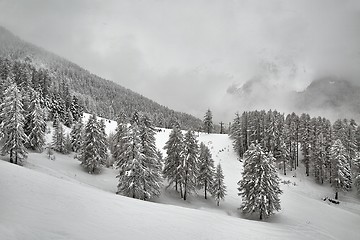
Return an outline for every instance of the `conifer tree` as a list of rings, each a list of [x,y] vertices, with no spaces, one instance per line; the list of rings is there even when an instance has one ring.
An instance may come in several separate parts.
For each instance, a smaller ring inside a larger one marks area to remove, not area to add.
[[[222,169],[220,163],[219,163],[216,168],[216,170],[214,175],[213,184],[211,188],[211,192],[213,197],[217,203],[217,206],[219,206],[220,202],[220,200],[224,200],[224,199],[226,195],[226,187],[224,183],[224,177]]]
[[[207,134],[208,132],[208,134],[212,132],[213,128],[212,116],[212,112],[208,109],[204,117],[204,122],[203,120],[204,125],[204,129]]]
[[[66,139],[65,132],[63,126],[63,125],[60,121],[56,126],[54,130],[52,142],[52,148],[56,151],[64,154],[67,153],[66,148]]]
[[[103,119],[101,119],[98,123],[97,121],[99,133],[99,137],[98,142],[100,153],[101,163],[102,165],[106,165],[106,162],[108,158],[108,147],[107,136],[105,130],[105,123]]]
[[[0,115],[2,120],[1,125],[1,131],[4,135],[2,136],[4,144],[2,148],[2,154],[10,154],[10,162],[17,164],[22,164],[23,159],[27,157],[27,153],[25,148],[25,144],[27,143],[28,139],[24,131],[24,125],[25,119],[23,115],[23,109],[21,100],[21,95],[16,84],[10,81],[10,84],[6,90],[4,94],[4,101],[1,105],[1,111]]]
[[[29,106],[28,123],[27,129],[29,141],[28,142],[29,146],[34,150],[41,151],[43,146],[45,142],[45,134],[46,124],[44,118],[43,112],[41,108],[40,103],[39,94],[35,92],[32,97],[30,106]]]
[[[149,117],[144,114],[140,119],[140,127],[139,131],[141,142],[142,148],[142,152],[144,156],[144,160],[142,164],[146,170],[146,174],[143,178],[144,186],[144,195],[143,199],[148,199],[160,195],[160,189],[162,185],[162,177],[161,173],[162,169],[162,165],[160,161],[159,162],[159,157],[156,150],[155,141],[155,130]]]
[[[277,153],[276,157],[277,163],[278,161],[281,165],[282,171],[283,169],[283,174],[286,175],[286,173],[287,165],[290,159],[290,154],[288,149],[283,139],[282,140],[281,138],[280,143],[276,150],[277,150],[276,153]]]
[[[181,198],[182,196],[182,187],[181,182],[182,176],[181,167],[183,162],[184,156],[184,144],[183,135],[181,131],[178,127],[174,127],[170,134],[169,139],[164,146],[164,150],[166,150],[167,155],[165,158],[163,173],[164,177],[169,181],[169,186],[175,184],[176,191],[180,190]]]
[[[233,147],[235,151],[238,155],[240,157],[242,157],[244,152],[244,139],[242,126],[241,122],[242,123],[240,116],[237,112],[234,120],[232,126],[231,124],[230,137],[233,141]]]
[[[74,122],[73,116],[69,108],[65,113],[65,117],[64,122],[65,126],[69,127],[70,128]]]
[[[99,145],[99,141],[101,137],[100,135],[101,135],[99,127],[98,128],[97,118],[95,114],[93,114],[89,119],[85,127],[84,136],[84,140],[81,148],[80,157],[81,165],[83,165],[86,170],[91,174],[92,174],[100,170],[101,162],[102,162],[101,155],[101,150]]]
[[[346,191],[350,189],[351,187],[351,175],[349,161],[347,158],[346,148],[343,145],[340,139],[337,139],[332,146],[331,151],[331,159],[333,163],[332,166],[332,180],[331,184],[335,191],[335,199],[338,199],[338,192],[341,191]]]
[[[59,116],[57,112],[56,111],[53,115],[53,127],[55,128],[59,125],[60,121]]]
[[[357,152],[355,157],[354,160],[354,179],[355,187],[357,191],[358,194],[360,194],[360,152]]]
[[[122,195],[134,198],[143,199],[145,194],[144,189],[144,178],[147,174],[147,170],[143,163],[144,163],[145,156],[144,156],[141,143],[139,126],[134,120],[128,130],[124,147],[124,150],[119,157],[119,161],[116,162],[116,167],[119,171],[119,174],[115,177],[119,178],[118,189],[117,194],[122,194]]]
[[[82,145],[84,130],[83,124],[81,120],[74,124],[70,133],[71,146],[71,150],[78,153]]]
[[[194,190],[195,192],[196,183],[196,179],[198,175],[198,146],[197,141],[195,135],[193,131],[189,130],[185,135],[184,140],[184,156],[183,161],[181,166],[182,176],[182,182],[184,189],[183,199],[185,200],[187,199],[187,195],[190,195]]]
[[[239,189],[239,195],[242,196],[242,201],[241,210],[245,213],[249,213],[258,212],[260,216],[260,220],[269,216],[272,215],[274,210],[278,211],[281,209],[279,196],[282,192],[279,187],[279,179],[274,164],[275,159],[270,152],[269,156],[265,154],[260,144],[255,145],[253,143],[244,155],[244,169],[242,173],[242,180],[238,181]]]
[[[197,180],[199,187],[204,188],[204,196],[206,200],[207,198],[207,192],[212,188],[214,173],[214,163],[209,149],[202,141],[200,145],[199,166],[199,174]]]

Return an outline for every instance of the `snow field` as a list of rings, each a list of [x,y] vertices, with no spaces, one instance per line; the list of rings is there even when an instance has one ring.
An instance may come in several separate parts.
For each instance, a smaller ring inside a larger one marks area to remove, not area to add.
[[[105,167],[99,175],[90,175],[81,167],[79,162],[73,158],[74,154],[64,155],[55,153],[55,160],[49,160],[45,153],[30,153],[24,168],[0,160],[0,185],[2,189],[0,196],[0,239],[179,239],[355,239],[360,239],[360,200],[354,193],[340,193],[341,205],[335,205],[321,199],[326,196],[333,197],[333,190],[328,186],[317,185],[311,178],[306,178],[301,167],[294,172],[289,172],[287,176],[279,175],[284,180],[289,180],[292,184],[280,184],[284,192],[281,196],[282,210],[263,222],[258,221],[258,216],[242,216],[238,210],[242,199],[238,196],[237,183],[241,179],[242,164],[232,150],[232,143],[227,135],[199,133],[198,142],[203,142],[209,147],[216,165],[220,161],[224,172],[227,195],[218,208],[212,199],[205,200],[201,190],[184,202],[172,188],[163,189],[161,197],[152,203],[124,197],[115,194],[117,185],[116,170]],[[156,135],[156,146],[165,154],[163,147],[168,139],[171,129],[162,129]],[[117,124],[113,121],[106,121],[107,133],[114,132]],[[51,135],[47,134],[47,142],[51,141]]]

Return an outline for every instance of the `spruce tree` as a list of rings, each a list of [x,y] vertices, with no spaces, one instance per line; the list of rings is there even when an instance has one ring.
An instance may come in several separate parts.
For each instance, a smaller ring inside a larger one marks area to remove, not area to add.
[[[80,120],[74,124],[70,133],[71,146],[71,150],[75,152],[79,152],[80,149],[82,144],[83,139],[84,129],[82,121]]]
[[[101,162],[102,162],[101,155],[101,151],[99,143],[101,136],[100,130],[97,122],[97,118],[95,114],[93,114],[89,119],[85,127],[84,136],[84,140],[81,148],[80,157],[81,165],[91,174],[92,174],[100,170]]]
[[[332,146],[331,150],[332,170],[332,180],[331,184],[335,191],[335,199],[338,199],[338,192],[341,191],[348,191],[351,187],[351,173],[350,168],[349,161],[347,157],[346,149],[343,145],[340,139],[337,139]]]
[[[226,187],[224,183],[224,177],[222,169],[220,163],[219,163],[216,168],[216,171],[214,175],[213,184],[211,188],[211,192],[213,197],[217,203],[217,206],[219,206],[220,200],[224,200],[224,199],[226,195]]]
[[[2,136],[4,144],[2,148],[2,154],[10,154],[10,162],[17,164],[22,164],[23,159],[27,157],[27,153],[25,148],[25,144],[27,143],[28,139],[24,131],[24,125],[25,119],[23,115],[23,110],[20,91],[15,83],[10,83],[4,94],[4,101],[1,105],[1,111],[0,115],[2,120],[1,125],[1,131],[4,135]]]
[[[197,180],[199,187],[204,188],[204,196],[206,200],[207,198],[207,193],[211,188],[213,183],[214,171],[214,163],[209,149],[202,141],[200,145],[199,166],[199,174]]]
[[[242,180],[238,181],[239,189],[239,194],[242,198],[241,210],[245,213],[249,213],[258,212],[260,216],[260,220],[269,216],[272,215],[274,210],[278,211],[281,209],[279,196],[282,192],[279,186],[279,180],[274,163],[275,160],[271,153],[267,155],[264,152],[260,144],[255,145],[253,143],[244,155],[244,169],[242,173]]]
[[[28,142],[29,146],[34,150],[41,151],[43,146],[45,142],[45,138],[46,122],[45,123],[43,112],[40,105],[40,100],[39,95],[38,93],[34,93],[29,108],[29,113],[27,117],[28,119],[28,124],[27,129],[29,141]]]
[[[204,131],[209,134],[210,133],[212,132],[213,128],[212,116],[212,112],[208,109],[204,117],[203,123],[204,125]]]
[[[176,191],[180,190],[181,198],[182,196],[182,187],[181,183],[182,175],[181,169],[184,157],[184,144],[183,135],[181,131],[178,127],[174,127],[170,134],[169,139],[164,146],[164,150],[166,150],[167,156],[165,157],[164,164],[163,175],[168,181],[169,185],[175,184]]]
[[[355,187],[357,191],[358,194],[360,194],[360,152],[357,152],[355,157],[354,160],[354,179]]]
[[[139,131],[144,159],[143,165],[147,172],[146,176],[143,176],[144,186],[144,195],[143,199],[148,199],[160,195],[160,189],[162,185],[162,165],[159,159],[156,148],[155,143],[155,129],[153,126],[151,121],[148,116],[145,115],[140,118],[140,131]]]
[[[66,146],[66,138],[64,128],[62,123],[60,121],[56,126],[54,130],[52,142],[52,148],[56,151],[65,154],[67,153]]]
[[[244,138],[242,126],[242,123],[240,115],[237,112],[235,118],[233,121],[230,132],[230,137],[233,141],[233,147],[235,151],[238,155],[240,157],[242,157],[244,152]]]
[[[127,136],[126,135],[125,140],[124,150],[119,157],[119,161],[116,162],[116,167],[119,171],[119,174],[115,177],[119,178],[118,189],[117,194],[122,194],[122,195],[134,198],[143,199],[145,194],[144,189],[144,178],[147,174],[147,170],[143,163],[144,163],[145,155],[144,157],[140,136],[140,130],[138,124],[134,120],[129,128]]]
[[[193,131],[190,130],[185,134],[184,139],[184,156],[183,161],[181,166],[182,176],[182,182],[184,189],[183,199],[186,200],[188,195],[195,191],[196,183],[196,179],[198,175],[198,146],[197,141],[195,135]]]
[[[96,123],[98,124],[99,136],[98,142],[100,153],[101,163],[102,165],[106,165],[106,162],[108,158],[108,147],[107,136],[105,130],[105,123],[103,119],[102,119]]]

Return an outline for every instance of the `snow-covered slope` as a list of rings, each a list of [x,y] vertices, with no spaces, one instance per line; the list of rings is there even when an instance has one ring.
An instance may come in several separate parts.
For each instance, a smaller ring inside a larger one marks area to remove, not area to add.
[[[30,153],[24,168],[0,160],[0,239],[146,239],[316,239],[358,239],[360,235],[360,200],[352,193],[340,194],[341,205],[334,205],[321,199],[326,196],[332,196],[332,190],[327,186],[319,186],[303,175],[301,168],[287,176],[281,176],[285,180],[290,180],[291,184],[281,184],[284,193],[281,197],[283,210],[264,222],[257,221],[258,216],[242,216],[237,209],[241,202],[237,189],[237,183],[241,177],[242,164],[232,150],[232,144],[227,135],[200,133],[198,139],[208,145],[216,163],[220,161],[224,171],[228,194],[218,208],[212,199],[204,200],[201,191],[189,198],[186,202],[180,199],[177,193],[170,188],[164,189],[160,198],[153,201],[157,203],[145,202],[124,197],[115,194],[117,182],[115,170],[105,168],[99,175],[91,175],[85,172],[71,154],[67,155],[56,154],[55,160],[48,159],[45,153]],[[162,149],[169,136],[170,130],[163,130],[156,135],[158,149]],[[108,121],[107,133],[114,131],[116,124]]]
[[[226,239],[304,239],[307,234],[311,235],[309,239],[329,239],[327,235],[315,228],[300,226],[296,228],[290,225],[265,223],[224,216],[202,211],[173,206],[152,203],[119,196],[99,189],[74,183],[45,174],[0,161],[2,172],[0,176],[1,188],[1,203],[0,234],[2,240],[13,239],[25,240],[30,239],[130,239]]]

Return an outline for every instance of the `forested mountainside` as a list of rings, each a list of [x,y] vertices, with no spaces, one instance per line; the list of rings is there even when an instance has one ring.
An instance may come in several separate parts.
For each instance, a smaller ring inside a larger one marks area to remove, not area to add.
[[[69,101],[62,97],[68,98],[70,93],[76,100],[85,112],[96,112],[97,115],[111,119],[115,119],[118,114],[123,113],[129,117],[135,111],[141,112],[147,115],[153,120],[155,125],[161,127],[170,127],[174,121],[178,121],[183,129],[198,129],[201,125],[201,120],[188,114],[174,111],[151,100],[141,95],[112,82],[95,75],[75,64],[65,59],[32,44],[24,41],[19,38],[6,29],[0,26],[0,70],[2,78],[5,79],[10,74],[17,76],[15,82],[20,83],[25,81],[31,83],[32,87],[41,89],[44,98],[47,97],[53,102],[64,102]],[[66,106],[61,106],[61,108],[68,108],[69,104]]]

